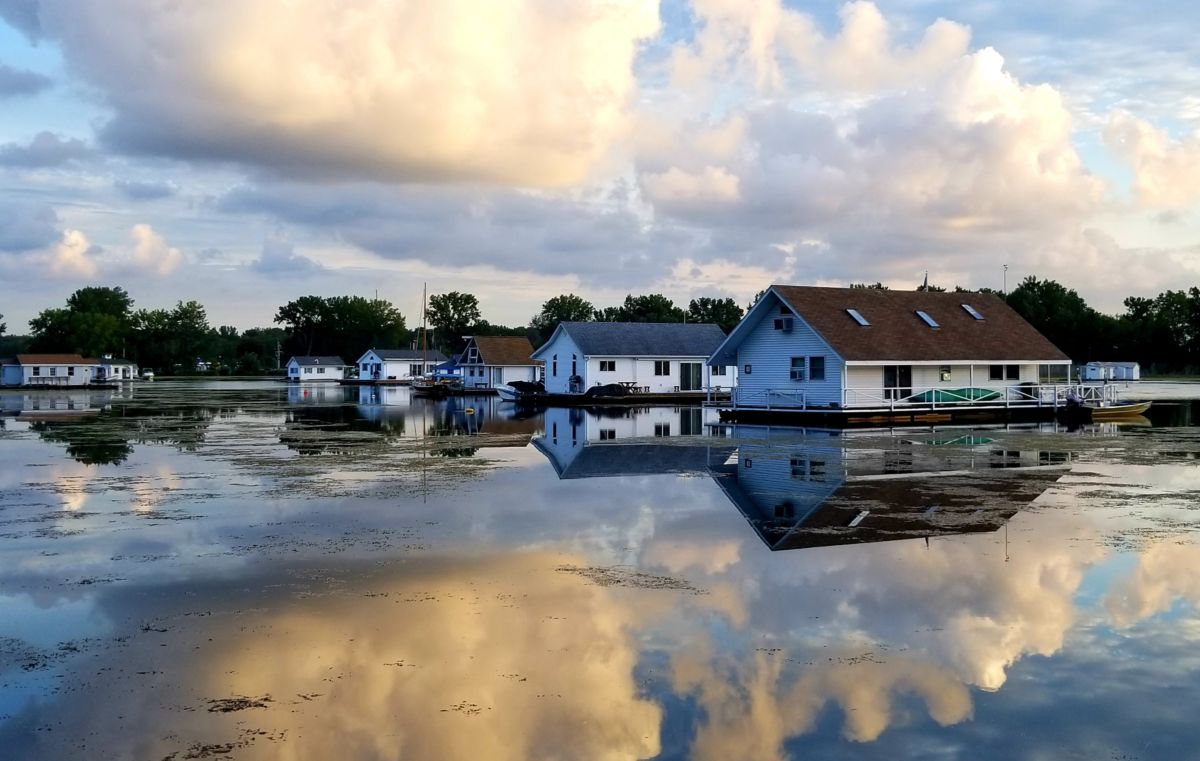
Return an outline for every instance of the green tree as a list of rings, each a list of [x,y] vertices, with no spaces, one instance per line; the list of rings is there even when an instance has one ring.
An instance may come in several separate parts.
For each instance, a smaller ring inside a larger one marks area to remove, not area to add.
[[[463,337],[473,325],[477,323],[481,317],[477,298],[471,294],[454,291],[444,294],[437,294],[430,297],[426,314],[429,325],[434,329],[438,345],[449,353],[459,350],[463,344]]]
[[[68,298],[66,307],[44,310],[29,323],[34,337],[30,349],[41,352],[76,352],[93,356],[109,353],[121,353],[130,332],[130,311],[133,301],[123,289],[118,287],[87,287],[76,291]]]
[[[887,286],[878,281],[872,284],[860,283],[851,283],[850,288],[853,289],[863,289],[886,290],[890,290]]]
[[[277,311],[274,322],[286,325],[290,340],[288,346],[290,353],[306,356],[312,355],[319,331],[326,320],[327,312],[325,300],[320,297],[310,295],[298,298],[280,307]]]
[[[1028,276],[1007,297],[1008,304],[1072,359],[1076,363],[1109,358],[1117,348],[1114,343],[1116,320],[1100,314],[1090,307],[1078,293],[1052,280],[1039,280],[1033,276]]]
[[[618,321],[629,322],[660,323],[681,322],[685,320],[686,314],[684,310],[678,307],[669,299],[661,294],[638,295],[627,295],[618,312],[619,317]]]
[[[530,326],[537,335],[540,343],[548,339],[560,322],[579,322],[592,320],[595,312],[594,306],[589,302],[574,294],[563,294],[547,300],[543,305],[540,312],[531,319]]]
[[[326,299],[325,317],[321,327],[319,339],[319,352],[337,355],[351,364],[367,349],[372,347],[395,348],[403,345],[407,338],[404,316],[390,303],[384,300],[368,299],[358,296],[339,296]]]
[[[599,322],[618,322],[623,320],[623,313],[620,307],[611,306],[601,309],[595,310],[593,314],[593,320]]]
[[[707,297],[700,297],[690,301],[686,317],[689,322],[718,324],[725,333],[729,333],[741,320],[744,314],[743,310],[732,298],[718,299]]]
[[[7,328],[6,323],[3,322],[3,316],[4,315],[0,314],[0,335],[4,335],[3,334]]]
[[[185,369],[191,369],[196,359],[205,359],[211,361],[216,357],[209,356],[210,338],[211,331],[207,318],[206,311],[200,303],[193,300],[186,302],[179,301],[171,311],[168,320],[168,329],[174,344],[173,363],[181,366]]]

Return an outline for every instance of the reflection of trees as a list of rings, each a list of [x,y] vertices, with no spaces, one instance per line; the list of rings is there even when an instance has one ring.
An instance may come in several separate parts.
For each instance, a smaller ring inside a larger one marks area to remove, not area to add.
[[[86,421],[63,423],[34,422],[30,424],[31,430],[37,432],[42,440],[50,443],[65,444],[67,454],[78,462],[89,465],[114,465],[122,463],[132,453],[133,448],[125,437],[102,425],[95,425],[100,419],[93,419]]]
[[[377,446],[381,441],[385,443],[401,438],[405,430],[404,419],[382,422],[363,419],[355,406],[333,406],[329,407],[306,407],[290,409],[279,437],[280,443],[303,456],[347,454],[362,450],[366,446]],[[349,433],[379,433],[382,439],[372,437],[369,441],[343,436]]]

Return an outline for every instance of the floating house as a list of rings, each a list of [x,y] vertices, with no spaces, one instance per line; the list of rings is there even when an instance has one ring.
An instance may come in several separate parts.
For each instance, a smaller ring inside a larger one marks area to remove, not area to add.
[[[973,293],[946,293],[772,285],[708,360],[710,366],[736,365],[740,373],[731,402],[732,410],[810,411],[891,411],[969,408],[1054,407],[1066,399],[1067,387],[1040,384],[1040,377],[1069,377],[1070,359],[996,295]]]
[[[7,386],[85,386],[95,381],[99,360],[83,357],[77,354],[19,354],[16,358],[0,360],[0,384]]]
[[[459,370],[465,388],[490,389],[516,381],[532,382],[538,380],[539,363],[532,358],[533,346],[525,336],[470,336],[459,361]]]
[[[439,351],[433,350],[424,351],[415,349],[378,349],[372,348],[362,355],[357,361],[360,380],[393,381],[409,381],[433,372],[436,366],[446,361],[446,357]]]
[[[1111,381],[1118,380],[1123,381],[1140,380],[1140,365],[1135,362],[1089,362],[1082,369],[1081,373],[1084,380],[1095,381]]]
[[[344,378],[345,370],[347,366],[339,356],[293,356],[287,363],[287,377],[289,381],[298,382],[314,382],[339,381]]]
[[[633,391],[643,393],[699,392],[713,388],[719,390],[732,388],[736,381],[736,369],[727,365],[708,365],[707,361],[726,338],[723,331],[714,324],[587,322],[562,322],[555,330],[548,341],[532,355],[544,364],[546,392],[554,394],[581,393],[594,386],[620,383]]]
[[[100,358],[96,370],[95,381],[102,382],[133,381],[138,377],[138,366],[130,360],[121,358],[115,358],[110,354],[105,354]]]

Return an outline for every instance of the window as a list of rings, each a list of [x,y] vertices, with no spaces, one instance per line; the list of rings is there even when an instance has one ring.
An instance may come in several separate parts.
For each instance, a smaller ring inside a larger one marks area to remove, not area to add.
[[[552,358],[552,375],[557,378],[557,355],[555,354]]]
[[[936,329],[940,327],[938,323],[926,312],[921,310],[916,310],[916,314],[925,324],[931,328]]]
[[[790,379],[794,381],[805,381],[805,357],[792,357],[790,367]]]
[[[961,304],[961,306],[970,316],[976,320],[983,320],[984,318],[981,313],[976,310],[975,308],[968,304]]]
[[[1001,365],[991,365],[989,368],[989,380],[1004,380],[1004,367]]]
[[[409,372],[410,376],[417,376],[422,374],[422,365],[418,364],[412,364],[409,368]]]
[[[601,360],[599,363],[599,370],[602,372],[615,372],[616,368],[616,364],[615,360]]]
[[[749,470],[752,466],[752,459],[750,458],[745,458],[744,461],[744,467]]]
[[[792,313],[789,307],[785,305],[781,305],[779,309],[779,315],[791,315]]]
[[[809,357],[809,381],[825,381],[825,358],[822,356]]]
[[[789,500],[784,500],[774,507],[774,518],[783,520],[795,518],[795,505],[793,501]]]
[[[824,460],[811,460],[809,464],[809,481],[825,481],[826,477],[826,464]]]
[[[670,375],[670,361],[654,361],[654,376],[666,376]]]
[[[671,430],[670,423],[655,423],[654,434],[657,437],[669,437],[671,434]]]
[[[711,376],[725,376],[727,373],[726,366],[722,365],[714,365],[711,370]]]
[[[55,367],[50,367],[49,370],[49,375],[54,378],[57,374],[57,368]]]
[[[752,371],[752,364],[745,364],[743,368],[743,375],[750,375]]]
[[[1008,380],[1019,380],[1020,378],[1019,365],[1005,365],[1005,378]]]
[[[318,367],[317,370],[318,374],[324,374],[325,372],[325,367]]]
[[[68,376],[72,376],[72,378],[75,374],[75,368],[74,366],[70,366],[67,368],[67,372]]]
[[[601,441],[610,440],[614,440],[617,438],[615,429],[599,429],[599,437]]]
[[[869,321],[859,312],[855,309],[849,307],[846,311],[852,319],[853,319],[861,326],[870,326]]]
[[[794,325],[793,317],[780,317],[773,320],[773,329],[787,333],[792,332]]]
[[[941,382],[950,382],[952,379],[952,368],[949,366],[941,366],[939,369],[939,378]]]
[[[37,366],[32,367],[32,375],[36,377],[40,376],[40,372],[41,368]]]
[[[792,478],[797,479],[804,479],[806,475],[806,464],[803,458],[797,457],[791,457],[789,462],[790,466],[790,473]]]

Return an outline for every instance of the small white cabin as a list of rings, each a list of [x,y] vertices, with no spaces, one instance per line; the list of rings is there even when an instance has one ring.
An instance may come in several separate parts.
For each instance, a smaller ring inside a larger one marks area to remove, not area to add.
[[[408,381],[433,372],[436,366],[446,361],[446,357],[439,351],[433,350],[426,351],[411,349],[378,349],[372,348],[362,355],[357,361],[360,380],[381,380]]]
[[[516,381],[532,382],[538,380],[539,363],[532,358],[533,348],[527,337],[521,336],[470,336],[459,362],[459,370],[465,388],[490,389]]]
[[[97,360],[83,357],[77,354],[22,354],[13,359],[7,359],[0,363],[0,383],[7,386],[85,386],[96,380]]]
[[[720,365],[709,366],[707,360],[725,338],[723,331],[714,324],[585,322],[563,322],[556,329],[548,341],[532,355],[545,365],[545,386],[548,393],[582,393],[595,386],[617,383],[648,393],[667,393],[730,389],[736,384],[736,367]]]
[[[342,380],[347,366],[341,358],[336,356],[294,356],[287,362],[287,377],[290,382],[317,382],[338,381]]]
[[[100,358],[97,367],[95,380],[99,382],[128,381],[135,380],[138,376],[138,369],[137,364],[127,359],[115,358],[109,353]]]
[[[1107,381],[1120,380],[1127,381],[1140,379],[1140,366],[1135,362],[1090,362],[1082,368],[1082,376],[1084,380],[1099,381]]]
[[[737,365],[739,372],[733,406],[778,409],[885,409],[905,405],[1037,403],[1041,375],[1066,376],[1071,360],[997,296],[988,294],[832,288],[772,285],[708,360],[710,365]]]

